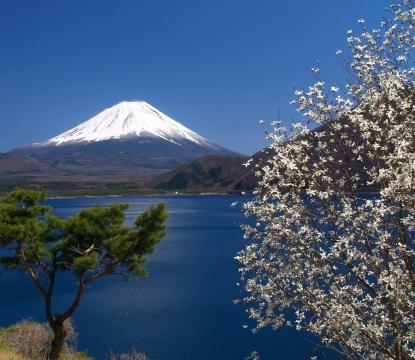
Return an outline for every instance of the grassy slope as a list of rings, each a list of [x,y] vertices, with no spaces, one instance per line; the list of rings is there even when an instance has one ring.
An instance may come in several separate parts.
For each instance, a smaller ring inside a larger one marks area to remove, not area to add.
[[[0,342],[0,360],[31,360],[26,357],[17,353],[11,349],[6,345],[5,344]]]

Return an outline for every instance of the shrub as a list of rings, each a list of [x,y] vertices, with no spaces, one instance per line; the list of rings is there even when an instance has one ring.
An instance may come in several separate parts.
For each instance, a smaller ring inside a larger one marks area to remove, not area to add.
[[[30,320],[24,320],[4,331],[3,338],[3,342],[12,349],[21,354],[35,360],[39,360],[46,359],[50,349],[53,338],[53,332],[48,325],[35,322],[29,319]],[[76,344],[77,335],[73,326],[72,321],[68,320],[64,324],[67,335],[64,352],[70,359],[75,353],[73,349]]]
[[[110,359],[108,360],[149,360],[149,359],[145,354],[138,351],[134,348],[129,352],[127,353],[114,354],[114,353],[110,355]]]

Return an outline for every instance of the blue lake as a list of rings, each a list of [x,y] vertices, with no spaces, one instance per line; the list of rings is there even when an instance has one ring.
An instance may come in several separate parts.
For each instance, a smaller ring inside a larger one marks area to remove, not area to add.
[[[255,334],[241,326],[249,321],[242,306],[232,304],[232,300],[242,296],[236,284],[239,280],[238,267],[234,257],[245,245],[239,225],[246,220],[239,209],[230,207],[233,201],[244,201],[240,196],[176,196],[168,197],[144,196],[120,198],[55,199],[49,201],[58,216],[67,217],[85,207],[97,204],[106,205],[116,201],[131,204],[127,212],[129,225],[135,216],[149,205],[161,202],[166,203],[170,217],[168,223],[168,235],[148,261],[149,277],[124,281],[119,278],[108,278],[97,282],[87,289],[81,305],[74,317],[75,325],[79,334],[78,347],[99,359],[105,359],[110,351],[125,351],[134,346],[145,353],[153,360],[185,360],[242,359],[254,350],[258,351],[262,359],[306,359],[315,352],[315,340],[292,329],[264,330]],[[34,287],[26,277],[13,273],[4,273],[0,278],[0,326],[6,326],[28,317],[45,322],[42,300]],[[55,297],[55,310],[58,311],[71,302],[76,283],[73,277],[67,274],[60,278]]]

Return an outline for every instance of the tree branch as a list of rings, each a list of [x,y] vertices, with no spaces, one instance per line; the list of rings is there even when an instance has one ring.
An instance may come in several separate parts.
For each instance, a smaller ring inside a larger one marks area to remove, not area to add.
[[[18,250],[18,253],[23,265],[24,266],[32,281],[35,285],[44,298],[47,298],[47,293],[45,289],[42,286],[39,280],[39,277],[35,270],[32,268],[26,257],[24,250],[20,247]]]
[[[84,276],[81,276],[79,281],[78,290],[75,298],[72,304],[68,310],[62,314],[58,315],[57,317],[62,318],[60,319],[65,320],[72,316],[75,312],[79,305],[85,288],[86,283],[85,282]]]

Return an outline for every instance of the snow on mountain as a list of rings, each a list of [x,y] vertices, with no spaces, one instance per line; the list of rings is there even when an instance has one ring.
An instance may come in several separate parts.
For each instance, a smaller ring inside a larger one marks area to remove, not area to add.
[[[210,149],[217,149],[217,146],[193,131],[187,128],[144,101],[126,101],[115,105],[105,110],[93,117],[89,120],[45,142],[35,145],[48,146],[57,146],[78,143],[87,143],[118,139],[140,137],[151,137],[160,138],[174,144],[180,145],[180,142],[185,140]]]

